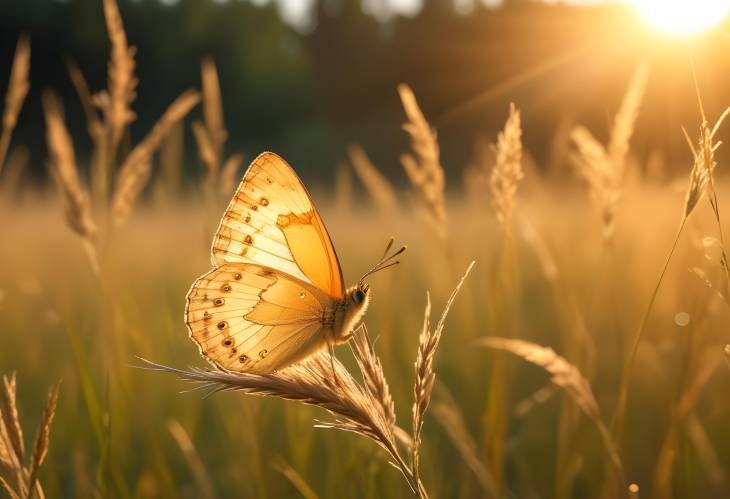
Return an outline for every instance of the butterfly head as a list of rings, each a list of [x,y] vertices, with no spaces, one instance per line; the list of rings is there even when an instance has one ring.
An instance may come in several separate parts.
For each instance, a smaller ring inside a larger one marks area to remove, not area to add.
[[[345,300],[343,324],[341,335],[336,341],[346,341],[355,329],[360,325],[371,298],[370,285],[363,281],[369,276],[379,271],[400,263],[393,259],[407,250],[405,246],[402,247],[397,251],[391,254],[387,254],[395,241],[391,238],[387,246],[383,256],[377,264],[362,276],[358,283],[347,290]]]
[[[369,294],[370,288],[369,284],[363,283],[362,282],[355,286],[351,293],[351,300],[354,305],[359,305],[369,300]]]

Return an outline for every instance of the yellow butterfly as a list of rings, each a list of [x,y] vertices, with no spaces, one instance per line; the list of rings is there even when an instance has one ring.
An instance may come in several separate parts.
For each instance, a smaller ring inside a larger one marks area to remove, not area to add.
[[[187,295],[185,318],[190,337],[196,342],[202,355],[216,366],[229,371],[252,373],[270,373],[300,361],[324,347],[347,342],[361,322],[370,300],[370,288],[362,279],[373,273],[395,264],[392,259],[404,251],[405,247],[388,256],[391,240],[381,260],[352,287],[345,289],[339,261],[323,222],[304,186],[290,165],[275,153],[265,152],[252,162],[222,218],[213,241],[211,260],[214,268],[196,280]]]

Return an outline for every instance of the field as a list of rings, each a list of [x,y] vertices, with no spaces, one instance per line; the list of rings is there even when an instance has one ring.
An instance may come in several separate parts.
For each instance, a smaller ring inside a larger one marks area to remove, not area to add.
[[[399,87],[411,148],[402,160],[411,184],[398,187],[379,174],[358,149],[351,149],[350,163],[331,170],[337,182],[307,186],[329,230],[349,285],[376,263],[389,237],[408,247],[399,265],[370,277],[373,300],[364,320],[395,404],[396,424],[413,437],[414,382],[426,387],[435,372],[434,392],[422,391],[415,398],[425,412],[416,472],[407,437],[395,436],[407,469],[399,471],[386,451],[364,435],[313,426],[345,416],[293,401],[236,392],[212,393],[150,367],[146,361],[183,370],[193,367],[211,369],[188,336],[183,316],[186,293],[195,279],[210,269],[210,246],[219,220],[244,170],[242,157],[226,162],[216,141],[223,126],[214,65],[204,64],[202,90],[184,94],[154,133],[137,145],[120,140],[130,123],[111,112],[90,114],[93,154],[70,155],[60,103],[49,93],[45,99],[52,179],[40,186],[15,183],[13,149],[0,181],[0,373],[17,375],[17,406],[28,457],[35,445],[37,425],[51,429],[37,478],[41,486],[26,495],[51,497],[409,497],[409,474],[421,477],[423,497],[642,497],[671,498],[730,497],[730,400],[727,381],[730,374],[730,280],[724,246],[730,191],[722,163],[714,172],[713,144],[728,134],[722,126],[713,137],[714,109],[706,127],[686,126],[697,153],[649,167],[632,156],[629,143],[647,75],[639,67],[618,110],[607,147],[582,128],[557,139],[570,143],[558,169],[539,168],[521,149],[519,111],[513,108],[493,150],[464,167],[465,188],[459,179],[441,177],[437,140],[408,87]],[[206,114],[196,130],[205,176],[180,184],[181,135],[187,112],[200,101]],[[10,464],[13,401],[0,396],[0,475],[18,490]],[[473,260],[475,264],[456,296],[438,343],[438,320],[451,293]],[[362,377],[350,346],[337,346],[336,354],[358,382]],[[41,425],[49,388],[60,382],[55,417]],[[125,40],[116,39],[112,66],[125,73]],[[123,90],[108,93],[123,109],[131,103]],[[422,332],[427,299],[431,304],[431,331]],[[20,469],[21,483],[32,472]],[[104,4],[114,18],[113,1]]]

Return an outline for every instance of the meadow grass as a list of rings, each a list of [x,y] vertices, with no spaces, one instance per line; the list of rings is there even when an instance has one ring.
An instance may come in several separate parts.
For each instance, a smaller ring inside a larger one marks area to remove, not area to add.
[[[407,494],[408,489],[377,448],[352,436],[312,429],[311,418],[324,419],[324,414],[297,405],[230,394],[202,398],[171,378],[130,368],[138,356],[176,367],[206,366],[185,333],[182,315],[185,294],[192,279],[207,269],[211,228],[198,201],[154,202],[141,206],[119,233],[121,243],[110,250],[107,287],[114,290],[113,325],[98,306],[98,287],[75,238],[48,197],[32,194],[2,211],[2,226],[23,238],[2,245],[3,273],[1,366],[19,371],[21,418],[41,411],[44,387],[63,377],[64,383],[55,422],[62,430],[53,435],[48,460],[54,465],[41,471],[42,483],[50,496],[91,494],[99,485],[100,459],[108,460],[108,494],[117,496],[198,496],[201,486],[168,428],[173,418],[185,429],[210,478],[216,496],[295,495],[293,486],[272,466],[279,455],[322,497],[332,497],[356,490],[364,497]],[[720,265],[706,260],[700,238],[713,229],[711,210],[702,208],[679,244],[637,352],[630,386],[621,455],[628,481],[640,484],[643,496],[651,491],[667,435],[677,443],[671,462],[682,470],[669,481],[674,491],[687,497],[727,490],[723,470],[727,467],[725,365],[713,362],[714,370],[697,378],[712,358],[721,358],[726,339],[727,307],[715,292],[723,284]],[[570,326],[576,309],[585,314],[596,275],[592,271],[602,252],[602,237],[578,190],[557,195],[554,204],[535,206],[522,199],[520,211],[530,218],[552,252],[561,283],[573,293],[556,292],[530,242],[517,236],[514,249],[521,263],[519,317],[514,336],[549,346],[580,366],[590,383],[602,413],[610,416],[615,405],[623,356],[656,277],[649,271],[671,242],[674,207],[682,205],[683,193],[649,186],[627,192],[622,207],[647,213],[616,233],[615,245],[622,262],[610,271],[610,286],[622,290],[619,302],[594,304],[586,332]],[[406,215],[381,219],[375,209],[357,208],[358,217],[330,211],[326,194],[318,196],[348,277],[358,276],[374,260],[381,241],[393,232],[411,248],[401,267],[373,279],[374,301],[367,321],[396,405],[398,423],[407,426],[413,387],[413,363],[427,289],[440,304],[454,280],[444,272],[443,252],[432,244],[431,233]],[[597,495],[603,482],[606,454],[599,434],[578,418],[567,442],[556,437],[564,412],[559,391],[516,415],[516,407],[550,382],[545,374],[510,360],[512,401],[501,408],[509,416],[502,481],[507,492],[551,496],[559,473],[570,473],[570,496]],[[490,371],[488,352],[475,347],[478,340],[504,334],[495,327],[488,305],[495,300],[490,285],[500,229],[473,208],[451,200],[452,218],[465,230],[454,236],[455,260],[463,266],[474,256],[478,262],[449,318],[436,362],[441,383],[449,389],[473,442],[481,442]],[[432,496],[481,495],[485,490],[445,431],[426,414],[422,437],[421,474]],[[596,355],[580,358],[562,346],[570,342],[590,343]],[[702,267],[716,288],[711,289],[688,268]],[[689,312],[690,324],[680,328],[674,321],[678,312]],[[373,247],[357,242],[354,233],[368,233]],[[476,456],[484,463],[483,443],[476,443]],[[682,398],[682,417],[672,416]],[[347,348],[337,352],[346,362]],[[558,455],[569,463],[558,467]],[[694,353],[686,359],[688,344]]]
[[[719,201],[730,195],[730,185],[714,172],[722,115],[711,127],[702,108],[699,138],[688,138],[691,150],[675,170],[684,187],[650,180],[629,146],[648,73],[639,66],[618,109],[605,147],[583,127],[562,132],[574,143],[556,162],[575,163],[600,216],[591,211],[578,180],[557,179],[529,165],[523,154],[521,113],[512,105],[503,131],[480,148],[463,175],[472,182],[464,194],[446,188],[452,181],[441,163],[438,137],[408,86],[398,86],[410,148],[400,158],[410,183],[410,199],[355,145],[349,151],[350,166],[339,166],[334,192],[325,186],[310,186],[340,256],[349,283],[376,262],[382,241],[393,235],[410,247],[400,266],[372,277],[374,300],[366,318],[368,334],[337,350],[338,362],[320,355],[279,374],[239,376],[209,369],[187,336],[183,320],[184,297],[192,281],[209,268],[209,241],[239,175],[244,156],[224,149],[227,137],[217,71],[211,59],[201,62],[201,92],[189,89],[174,101],[142,141],[130,146],[124,139],[135,120],[135,49],[129,44],[115,0],[104,0],[104,10],[111,46],[107,88],[92,94],[79,67],[68,60],[69,73],[83,106],[93,147],[88,164],[78,164],[73,131],[66,128],[62,102],[49,91],[44,97],[50,173],[57,187],[19,188],[27,152],[10,141],[27,88],[28,40],[20,39],[0,137],[0,168],[9,157],[0,182],[0,225],[5,236],[0,248],[0,372],[17,372],[19,391],[8,377],[3,391],[0,462],[20,457],[5,480],[18,496],[77,497],[401,497],[413,493],[422,497],[721,497],[730,494],[727,375],[730,273]],[[205,178],[199,185],[182,185],[184,118],[202,100],[202,119],[191,124]],[[133,366],[171,366],[179,376],[216,392],[207,398],[179,380]],[[23,432],[6,429],[33,427],[35,414],[44,414],[32,452],[20,449]],[[430,321],[431,302],[451,307],[434,326]],[[61,397],[55,389],[48,403],[39,395],[62,378]],[[449,294],[467,266],[472,274],[458,285],[459,299]],[[367,197],[354,193],[353,172],[364,186]],[[334,367],[339,382],[328,377]]]

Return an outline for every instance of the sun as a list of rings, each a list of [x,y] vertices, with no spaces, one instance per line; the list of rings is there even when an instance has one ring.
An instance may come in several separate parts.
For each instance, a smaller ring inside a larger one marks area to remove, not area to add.
[[[690,36],[721,23],[730,12],[730,0],[630,0],[633,5],[642,13],[648,23],[657,29],[672,34],[684,36]]]

